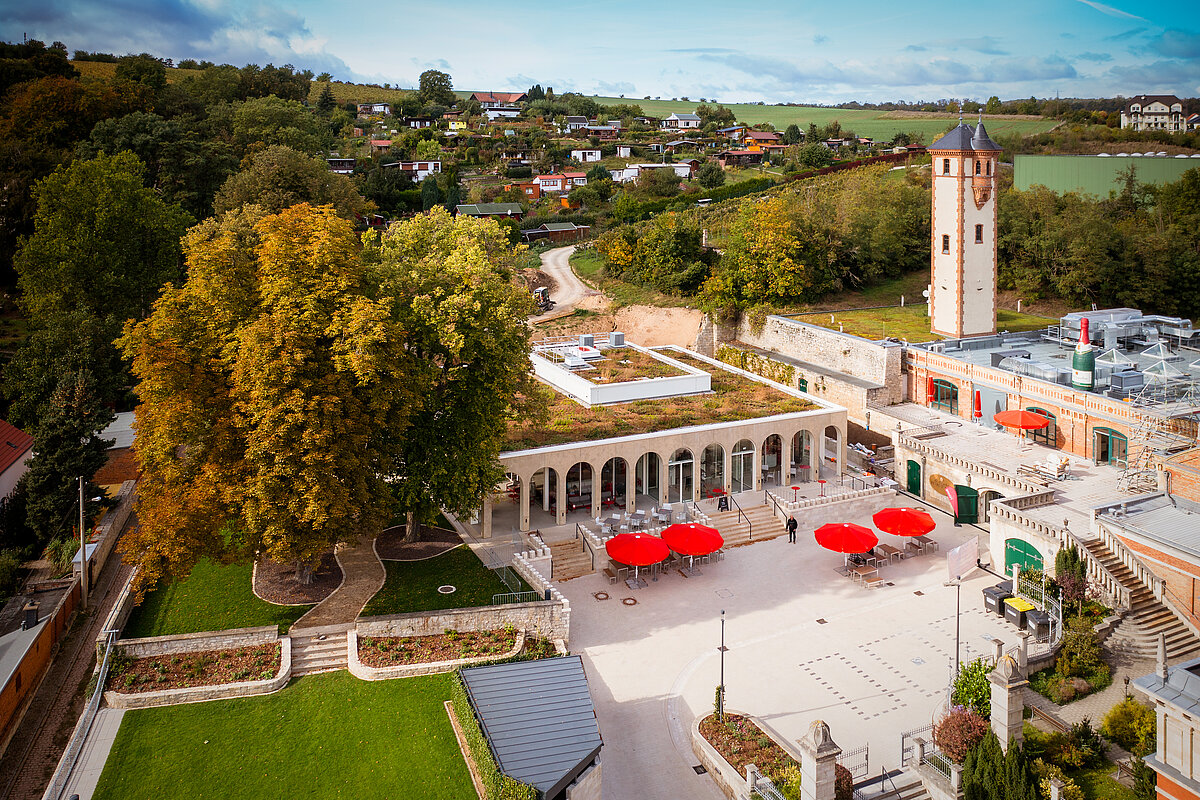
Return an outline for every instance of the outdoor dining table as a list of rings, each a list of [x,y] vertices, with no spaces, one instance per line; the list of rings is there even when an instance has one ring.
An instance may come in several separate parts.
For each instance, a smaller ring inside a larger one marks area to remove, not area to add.
[[[647,515],[642,511],[636,511],[630,515],[629,520],[631,524],[631,527],[641,528],[645,524]]]
[[[914,537],[913,541],[918,542],[923,549],[929,549],[935,551],[939,549],[938,541],[933,540],[926,536]]]
[[[903,551],[889,544],[879,544],[876,549],[880,553],[888,559],[889,563],[897,559],[902,559],[904,554]]]
[[[878,567],[867,564],[855,566],[849,566],[848,571],[852,578],[856,580],[860,580],[874,576],[878,576]]]

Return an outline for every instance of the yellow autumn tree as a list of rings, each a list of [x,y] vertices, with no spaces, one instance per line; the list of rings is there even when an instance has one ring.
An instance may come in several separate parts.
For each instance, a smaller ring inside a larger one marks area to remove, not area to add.
[[[789,213],[786,198],[777,196],[744,204],[731,228],[729,240],[721,261],[722,277],[707,284],[705,298],[707,306],[725,306],[733,302],[738,308],[786,301],[802,297],[813,283],[811,271],[802,261],[801,242]]]

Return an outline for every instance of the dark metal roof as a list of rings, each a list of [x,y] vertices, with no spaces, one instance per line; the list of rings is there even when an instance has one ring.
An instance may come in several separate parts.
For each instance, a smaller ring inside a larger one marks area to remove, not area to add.
[[[1000,146],[990,139],[981,120],[980,120],[971,141],[972,148],[977,151],[993,150],[998,151],[1003,150]]]
[[[535,787],[546,797],[554,797],[588,767],[599,753],[602,743],[581,658],[577,655],[464,669],[460,671],[469,697],[500,769],[506,775]]]
[[[987,151],[999,151],[1003,149],[990,139],[981,121],[974,130],[969,124],[961,123],[927,149],[932,150]]]

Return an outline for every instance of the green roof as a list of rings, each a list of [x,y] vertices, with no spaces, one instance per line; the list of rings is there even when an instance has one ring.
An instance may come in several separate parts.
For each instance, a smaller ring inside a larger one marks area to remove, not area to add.
[[[579,227],[589,227],[587,226],[578,226],[574,223],[546,223],[539,227],[547,231],[568,231],[577,229]]]

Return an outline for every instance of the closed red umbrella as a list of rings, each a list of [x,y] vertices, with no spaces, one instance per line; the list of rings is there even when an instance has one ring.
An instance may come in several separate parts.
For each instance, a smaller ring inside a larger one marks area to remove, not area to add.
[[[878,542],[878,538],[869,528],[851,523],[831,523],[819,527],[814,533],[817,542],[823,547],[832,551],[848,554],[855,554],[869,552]]]
[[[976,390],[974,394],[974,407],[973,416],[976,420],[983,418],[981,398],[981,391]]]
[[[635,566],[635,582],[638,578],[638,568],[658,563],[668,557],[670,550],[664,541],[651,535],[639,533],[623,533],[607,541],[604,545],[610,558],[622,564]]]
[[[1003,426],[1025,430],[1039,430],[1048,427],[1050,421],[1048,417],[1034,412],[1023,410],[1008,410],[999,412],[993,415],[994,421]]]
[[[724,541],[720,533],[714,528],[694,523],[673,524],[662,531],[662,539],[671,549],[680,554],[691,556],[701,556],[710,554],[723,547]]]
[[[891,534],[901,536],[922,536],[934,530],[936,524],[927,511],[920,509],[898,507],[884,509],[873,515],[872,520],[878,529]]]

